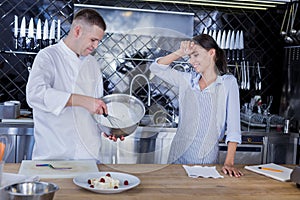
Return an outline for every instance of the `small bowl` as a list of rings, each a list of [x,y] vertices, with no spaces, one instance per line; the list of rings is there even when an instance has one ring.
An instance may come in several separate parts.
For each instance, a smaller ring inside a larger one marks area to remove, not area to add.
[[[52,200],[56,191],[60,189],[59,188],[56,184],[44,182],[39,182],[33,181],[35,182],[26,182],[18,183],[5,187],[4,190],[7,196],[7,199],[14,200]]]

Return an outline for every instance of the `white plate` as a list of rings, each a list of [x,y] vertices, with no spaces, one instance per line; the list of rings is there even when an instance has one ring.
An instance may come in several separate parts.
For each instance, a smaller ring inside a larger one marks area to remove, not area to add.
[[[114,172],[95,172],[97,173],[93,173],[83,174],[78,176],[73,179],[74,184],[76,184],[78,186],[96,193],[104,193],[108,194],[119,193],[128,190],[137,186],[140,184],[140,179],[133,175],[128,174],[124,173]],[[110,174],[112,178],[117,179],[120,181],[120,185],[118,189],[104,189],[90,188],[90,186],[88,183],[88,179],[94,178],[98,178],[102,176],[104,176],[108,173]],[[125,185],[123,184],[126,179],[129,183],[129,185]]]

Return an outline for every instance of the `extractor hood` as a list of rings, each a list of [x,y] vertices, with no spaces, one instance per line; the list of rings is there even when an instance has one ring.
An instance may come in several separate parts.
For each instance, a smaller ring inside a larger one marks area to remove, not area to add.
[[[228,0],[230,1],[222,0],[190,0],[186,1],[182,0],[141,0],[139,1],[146,2],[150,2],[171,3],[177,4],[192,5],[197,5],[208,6],[221,7],[238,8],[249,9],[266,10],[269,8],[273,8],[281,4],[285,4],[289,2],[296,2],[300,0]]]

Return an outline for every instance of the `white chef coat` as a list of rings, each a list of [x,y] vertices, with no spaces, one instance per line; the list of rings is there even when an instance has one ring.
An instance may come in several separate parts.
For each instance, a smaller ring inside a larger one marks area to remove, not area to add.
[[[98,98],[102,97],[103,93],[103,82],[101,69],[98,62],[93,56],[79,57],[61,41],[58,43],[48,47],[40,51],[35,58],[26,89],[26,97],[29,106],[33,108],[34,131],[35,141],[32,158],[33,160],[52,159],[93,159],[100,160],[101,135],[91,114],[85,109],[81,107],[65,107],[71,93],[81,94]]]

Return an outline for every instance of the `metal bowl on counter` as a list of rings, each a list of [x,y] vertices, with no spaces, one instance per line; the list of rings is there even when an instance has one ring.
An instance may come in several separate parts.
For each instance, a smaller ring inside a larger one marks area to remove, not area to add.
[[[5,187],[4,190],[5,194],[9,200],[52,200],[54,196],[56,191],[60,189],[59,188],[56,184],[44,182],[40,182],[34,181],[32,182],[26,182],[18,183]]]
[[[145,107],[142,101],[135,97],[131,95],[123,94],[113,94],[103,97],[102,100],[106,103],[108,110],[108,115],[104,116],[105,115],[99,115],[95,114],[94,117],[98,125],[99,129],[109,135],[122,136],[127,136],[131,134],[135,131],[139,124],[140,120],[144,117],[145,113]]]

